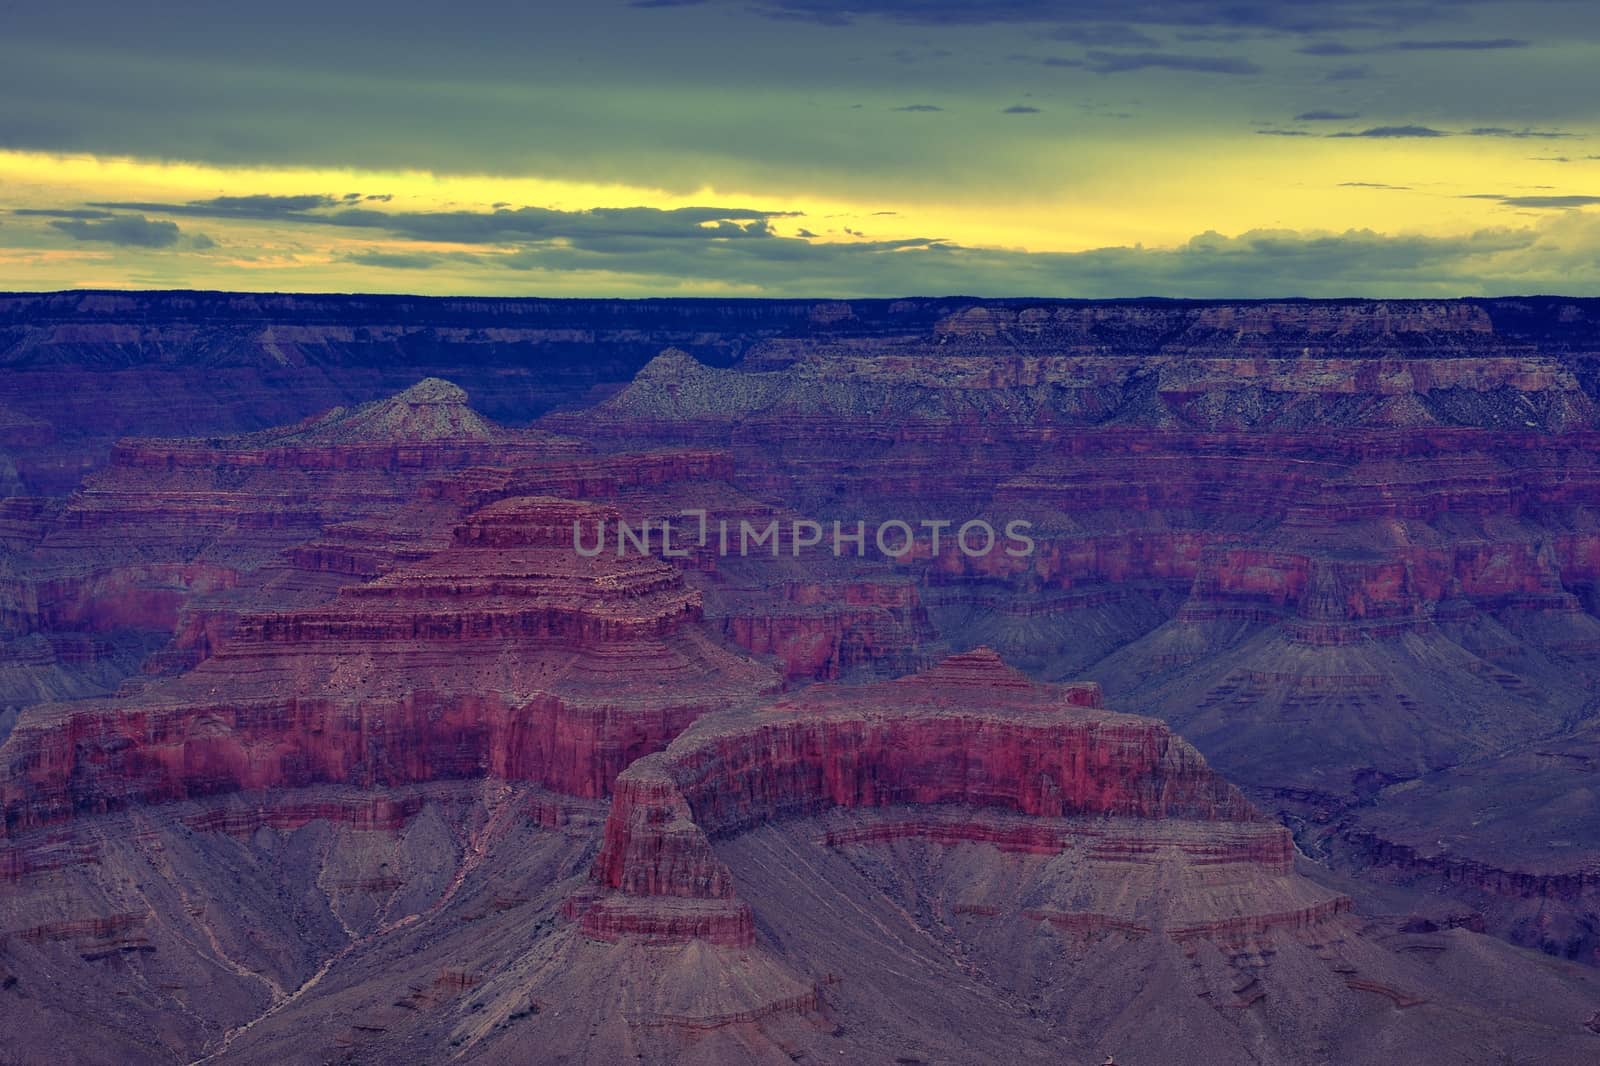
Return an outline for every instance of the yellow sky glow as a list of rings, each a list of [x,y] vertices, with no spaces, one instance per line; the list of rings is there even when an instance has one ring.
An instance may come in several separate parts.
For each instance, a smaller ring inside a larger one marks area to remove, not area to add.
[[[1241,135],[1224,142],[1200,135],[1163,144],[1160,158],[1151,158],[1149,141],[1057,147],[1063,179],[1058,193],[1023,202],[969,188],[941,200],[927,194],[862,202],[708,186],[690,195],[637,186],[515,177],[296,167],[236,167],[0,150],[0,181],[11,207],[56,209],[97,202],[179,203],[227,195],[385,194],[393,201],[362,206],[401,211],[489,211],[496,204],[553,208],[725,206],[802,213],[773,223],[786,236],[807,229],[824,241],[938,238],[969,246],[1043,252],[1135,245],[1173,247],[1208,229],[1231,235],[1257,229],[1341,232],[1348,229],[1441,236],[1500,226],[1527,226],[1530,219],[1494,202],[1463,198],[1474,191],[1552,190],[1559,165],[1529,157],[1537,151],[1516,140],[1366,141]],[[381,233],[270,221],[171,216],[187,234],[205,233],[217,246],[183,252],[181,269],[169,251],[123,252],[138,261],[122,285],[411,289],[419,279],[399,271],[357,267],[341,259],[353,249],[391,253],[484,249],[411,240]],[[106,283],[106,249],[87,247],[63,252],[12,247],[0,260],[0,288],[44,288]],[[429,288],[465,292],[482,289],[481,276],[466,266],[429,271]],[[532,272],[521,278],[571,292],[595,279],[579,274],[559,278]],[[1352,182],[1408,187],[1404,191],[1343,185]]]

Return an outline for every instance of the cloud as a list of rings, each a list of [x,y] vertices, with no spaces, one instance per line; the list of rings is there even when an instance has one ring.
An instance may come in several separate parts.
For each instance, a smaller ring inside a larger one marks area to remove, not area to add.
[[[1539,230],[1488,230],[1457,237],[1390,236],[1360,229],[1337,233],[1255,230],[1232,237],[1209,231],[1173,248],[1111,247],[1068,253],[1032,253],[970,247],[931,239],[829,243],[782,238],[764,242],[729,242],[698,250],[663,241],[618,255],[561,245],[482,255],[483,268],[560,275],[575,272],[645,280],[668,277],[686,282],[735,283],[773,294],[846,295],[966,294],[1104,297],[1151,295],[1211,297],[1435,294],[1477,292],[1515,276],[1540,266]]]
[[[537,221],[521,212],[384,212],[337,207],[316,210],[317,225],[339,229],[341,246],[330,279],[347,289],[386,288],[384,273],[429,273],[429,287],[489,294],[526,291],[528,285],[575,295],[725,291],[769,295],[879,296],[949,294],[1109,297],[1151,295],[1213,297],[1437,295],[1558,289],[1600,285],[1600,214],[1549,214],[1550,224],[1521,229],[1492,229],[1450,237],[1384,234],[1362,229],[1326,232],[1257,229],[1230,236],[1208,231],[1174,247],[1112,246],[1076,252],[1031,252],[965,245],[934,236],[826,241],[803,230],[800,236],[781,236],[770,226],[771,212],[701,208],[685,220],[665,211],[626,209],[606,217],[584,212],[548,212]],[[1559,208],[1600,204],[1600,197],[1481,195],[1510,207]],[[54,224],[96,226],[144,217],[115,214],[112,219],[52,218]],[[217,273],[219,257],[208,257],[204,282],[212,287],[243,274]],[[180,239],[169,284],[184,284],[185,243]],[[459,249],[442,249],[434,241],[466,236]],[[1379,189],[1379,182],[1350,181],[1344,187]],[[231,239],[230,261],[247,256]],[[427,247],[407,247],[407,238],[431,242]]]
[[[1211,56],[1158,52],[1121,53],[1095,50],[1086,53],[1086,66],[1095,73],[1110,74],[1152,69],[1233,75],[1253,75],[1261,73],[1261,68],[1254,62],[1244,58]]]
[[[1360,181],[1349,181],[1339,183],[1339,187],[1372,189],[1377,190],[1402,191],[1409,191],[1412,187]]]
[[[1397,125],[1373,127],[1360,131],[1340,132],[1326,135],[1333,138],[1363,138],[1386,139],[1419,138],[1438,138],[1450,136],[1447,132],[1425,126],[1415,125]]]
[[[1438,138],[1456,136],[1510,138],[1515,139],[1566,139],[1578,136],[1567,131],[1526,129],[1517,130],[1500,127],[1478,127],[1459,132],[1418,125],[1385,125],[1358,131],[1344,131],[1325,135],[1334,138]]]
[[[51,221],[49,225],[79,241],[105,242],[123,247],[155,249],[172,247],[178,243],[180,231],[176,223],[163,220],[150,220],[141,215],[114,215],[98,219],[67,218]]]
[[[1381,50],[1401,51],[1493,51],[1528,48],[1532,46],[1530,41],[1511,38],[1495,38],[1491,39],[1459,40],[1422,40],[1400,41],[1387,46],[1382,46]]]
[[[1550,210],[1567,210],[1600,205],[1600,196],[1586,195],[1547,195],[1470,194],[1462,198],[1471,199],[1491,200],[1509,207]]]
[[[1320,0],[1315,5],[1222,0],[725,0],[644,9],[617,4],[519,4],[473,0],[452,19],[430,18],[426,4],[295,0],[229,7],[228,18],[195,20],[183,5],[132,5],[82,0],[73,5],[13,4],[0,37],[0,145],[24,150],[257,167],[326,168],[343,172],[499,176],[688,192],[708,186],[862,201],[911,183],[930,195],[1002,183],[1018,199],[1047,191],[1060,174],[1055,160],[1016,123],[980,124],[995,102],[1041,88],[996,59],[1011,51],[1060,52],[1051,64],[1076,64],[1128,84],[1128,98],[1103,101],[1124,112],[1130,99],[1169,151],[1173,129],[1243,121],[1258,104],[1230,94],[1205,102],[1184,91],[1193,80],[1245,80],[1256,66],[1271,99],[1291,101],[1343,59],[1308,61],[1291,50],[1312,40],[1413,42],[1563,38],[1574,50],[1595,40],[1595,17],[1578,9],[1561,23],[1537,0],[1480,0],[1466,17],[1444,0]],[[1500,58],[1529,67],[1528,76],[1472,79],[1440,73],[1456,52],[1409,56],[1430,70],[1405,78],[1395,57],[1351,57],[1395,78],[1383,87],[1387,110],[1447,122],[1579,128],[1592,81],[1556,48],[1504,52]],[[868,114],[926,100],[962,117],[963,137],[928,137],[928,122],[818,122],[819,110],[862,102]],[[817,24],[777,26],[751,9],[808,18]],[[903,46],[920,61],[903,69],[881,57]],[[383,179],[365,178],[326,190],[339,197]],[[1375,105],[1329,95],[1323,102],[1370,112]],[[855,23],[847,34],[823,28],[840,20]],[[1105,142],[1103,131],[1084,130],[1084,141]]]
[[[893,110],[900,112],[942,112],[946,109],[940,106],[927,104],[912,104],[894,108]]]
[[[167,204],[155,203],[97,204],[92,206],[160,211],[167,213],[199,215],[209,217],[254,220],[304,220],[310,211],[342,205],[343,199],[325,195],[233,195],[182,204]]]
[[[1019,115],[1041,113],[1041,109],[1033,106],[1019,104],[1010,106],[1002,110],[1002,114]]]
[[[1475,40],[1405,40],[1363,45],[1354,45],[1337,41],[1315,41],[1296,49],[1299,53],[1311,56],[1324,57],[1397,52],[1496,51],[1529,48],[1533,42],[1511,38],[1495,38]]]
[[[577,242],[632,238],[704,240],[712,238],[760,239],[772,236],[771,219],[797,217],[797,213],[711,206],[664,209],[645,207],[605,207],[568,211],[537,207],[480,211],[405,212],[346,207],[330,196],[305,195],[301,196],[233,196],[181,203],[121,202],[90,203],[91,208],[150,211],[207,218],[266,220],[358,229],[384,230],[414,239],[458,243],[492,243],[567,240]]]
[[[1296,121],[1345,121],[1359,117],[1358,113],[1340,112],[1328,110],[1312,110],[1294,116]]]
[[[87,220],[94,219],[108,219],[116,216],[111,212],[98,209],[22,209],[13,209],[10,213],[16,216]]]
[[[1168,26],[1207,33],[1233,31],[1256,34],[1337,32],[1351,30],[1392,30],[1447,18],[1453,13],[1448,2],[1381,3],[1374,0],[1320,0],[1316,4],[1242,3],[1231,0],[1126,0],[1110,6],[1102,0],[986,0],[981,4],[963,0],[765,0],[756,8],[770,17],[811,21],[826,25],[847,25],[871,18],[924,25],[964,25],[1018,23],[1058,23],[1067,32],[1081,29],[1085,34],[1126,32],[1139,33],[1141,27]]]
[[[1275,128],[1257,129],[1257,135],[1288,137],[1310,137],[1316,135],[1308,131],[1302,130]]]
[[[1520,139],[1569,139],[1578,136],[1570,132],[1555,130],[1522,129],[1518,130],[1500,127],[1479,127],[1466,130],[1466,135],[1480,137],[1498,137]]]

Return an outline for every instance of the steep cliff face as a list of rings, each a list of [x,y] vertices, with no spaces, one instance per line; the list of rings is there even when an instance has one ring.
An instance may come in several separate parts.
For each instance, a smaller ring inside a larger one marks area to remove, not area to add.
[[[749,915],[709,842],[777,820],[813,816],[835,808],[948,807],[991,809],[1045,819],[1097,817],[1151,821],[1244,823],[1231,832],[1260,839],[1244,849],[1279,873],[1288,873],[1287,831],[1266,824],[1237,791],[1208,769],[1196,751],[1151,720],[1103,711],[1097,685],[1043,686],[1010,669],[989,649],[949,657],[924,673],[872,686],[821,686],[750,712],[729,712],[705,719],[661,753],[636,762],[620,778],[593,877],[602,897],[578,899],[574,907],[586,931],[596,936],[641,935],[657,939],[706,938],[715,943],[750,943],[754,935]],[[969,839],[987,839],[984,829],[974,828]],[[914,821],[901,830],[915,836]]]
[[[244,617],[223,648],[188,674],[98,703],[35,708],[1,751],[10,768],[3,786],[7,827],[13,831],[83,813],[231,791],[342,783],[378,786],[485,775],[544,783],[559,791],[598,797],[630,761],[665,744],[698,715],[776,687],[776,675],[716,644],[699,626],[700,600],[679,571],[650,557],[581,556],[571,549],[572,524],[616,517],[607,507],[538,497],[506,499],[469,516],[456,530],[452,547],[370,582],[351,586],[322,607]]]
[[[1240,304],[1139,302],[594,303],[78,295],[0,301],[0,493],[0,547],[0,1037],[67,1030],[82,1061],[442,1059],[693,1062],[750,1059],[1160,1061],[1173,1041],[1220,1060],[1242,1047],[1295,1066],[1411,1054],[1591,1061],[1595,978],[1574,966],[1534,963],[1475,929],[1587,963],[1595,946],[1591,694],[1600,677],[1600,467],[1594,303],[1549,301]],[[909,522],[907,554],[721,550],[720,523]],[[1026,521],[1031,552],[970,554],[950,534],[964,520]],[[109,1007],[66,1024],[48,1004],[77,988]],[[595,556],[575,550],[573,528],[612,536]],[[643,550],[615,551],[621,522],[647,533]],[[122,1007],[171,1023],[146,1036]],[[508,427],[583,396],[597,403]],[[104,406],[93,427],[65,399]]]
[[[1116,700],[1163,715],[1254,795],[1300,819],[1352,813],[1386,786],[1516,750],[1538,738],[1559,738],[1588,714],[1600,670],[1593,513],[1600,496],[1593,305],[1546,300],[1341,304],[1030,306],[987,304],[951,313],[921,337],[851,344],[820,338],[771,338],[738,365],[718,368],[670,351],[590,413],[584,433],[604,448],[639,439],[726,447],[735,459],[734,483],[824,518],[1029,520],[1034,552],[974,558],[920,530],[915,550],[895,568],[913,578],[931,630],[920,651],[985,642],[1042,677],[1097,676]],[[1543,884],[1544,874],[1465,839],[1454,859],[1494,870],[1499,884]],[[1530,933],[1529,920],[1487,908],[1493,929],[1532,944],[1586,944],[1581,934]],[[1581,877],[1596,857],[1592,849],[1562,847],[1561,876]],[[1559,764],[1565,790],[1588,789],[1569,759]],[[550,429],[576,428],[568,417],[552,416]]]
[[[65,500],[16,499],[5,505],[6,562],[0,577],[0,640],[0,676],[0,705],[108,693],[129,675],[173,673],[193,665],[218,648],[248,610],[308,605],[331,597],[342,584],[369,578],[445,546],[463,503],[422,493],[429,484],[491,461],[514,464],[576,459],[586,450],[578,443],[528,431],[506,431],[483,420],[456,386],[430,379],[396,396],[350,410],[336,409],[305,423],[262,433],[201,439],[127,439],[116,444],[110,464]],[[36,636],[57,647],[94,638],[141,655],[107,655],[102,668],[73,679],[62,659],[40,660]]]

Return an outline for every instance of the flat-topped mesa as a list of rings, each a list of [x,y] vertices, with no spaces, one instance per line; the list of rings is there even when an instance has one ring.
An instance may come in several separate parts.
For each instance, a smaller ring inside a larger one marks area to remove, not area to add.
[[[732,832],[765,819],[827,808],[958,803],[994,807],[1042,817],[1089,815],[1257,822],[1262,816],[1189,745],[1156,720],[1100,709],[1098,685],[1040,685],[1004,664],[991,650],[982,649],[944,661],[922,674],[866,686],[818,685],[781,698],[769,708],[721,715],[704,721],[674,746],[673,775],[702,826],[710,833]]]
[[[213,656],[183,675],[104,701],[41,707],[5,744],[0,795],[12,828],[44,825],[71,814],[246,789],[294,787],[327,782],[376,787],[446,778],[499,777],[589,797],[607,795],[617,774],[635,759],[661,748],[698,717],[777,689],[775,671],[724,646],[700,623],[701,599],[679,570],[648,556],[584,558],[571,545],[570,520],[612,514],[605,506],[539,498],[502,501],[460,523],[450,547],[363,585],[348,586],[327,605],[245,616]]]
[[[663,751],[642,759],[618,777],[603,847],[591,870],[597,893],[573,905],[586,933],[608,939],[628,932],[668,940],[697,936],[685,914],[704,922],[707,908],[721,915],[718,935],[748,944],[751,926],[709,839],[733,835],[780,818],[814,816],[833,808],[961,807],[1048,819],[1083,817],[1228,824],[1252,840],[1218,847],[1232,861],[1264,861],[1281,872],[1289,858],[1286,832],[1264,819],[1236,789],[1210,770],[1199,753],[1157,721],[1102,710],[1097,685],[1056,686],[1031,682],[987,648],[950,657],[919,675],[865,686],[817,685],[766,706],[710,716],[695,724]],[[686,911],[681,903],[654,910],[653,897],[701,901],[699,910]],[[988,830],[965,835],[964,839],[995,838]]]
[[[589,558],[574,549],[573,523],[614,525],[618,512],[609,506],[546,498],[518,498],[501,501],[470,516],[455,529],[450,548],[361,585],[345,586],[332,603],[310,610],[258,616],[239,623],[238,645],[361,640],[438,640],[479,641],[506,638],[560,639],[577,648],[619,640],[659,637],[702,616],[701,594],[686,585],[681,571],[650,556],[600,553]]]
[[[1565,432],[1596,427],[1600,415],[1575,373],[1558,359],[1467,330],[1461,349],[1422,330],[1362,338],[1335,331],[1296,343],[1265,329],[1257,336],[1263,350],[1240,352],[1236,332],[1217,328],[1187,344],[1182,340],[1125,346],[1034,343],[912,344],[888,350],[859,346],[802,346],[789,361],[715,369],[673,350],[656,357],[630,384],[586,413],[550,416],[545,427],[596,438],[624,435],[687,442],[720,440],[735,426],[766,440],[810,431],[827,439],[826,425],[857,436],[909,440],[919,430],[954,424],[1015,435],[1094,427],[1295,434],[1316,426],[1418,432],[1446,427]]]
[[[949,342],[1004,339],[1020,346],[1107,348],[1136,346],[1146,350],[1254,349],[1299,356],[1311,351],[1370,351],[1387,353],[1396,349],[1449,354],[1465,351],[1528,351],[1527,341],[1498,335],[1490,311],[1480,306],[1452,301],[1366,301],[1333,303],[1277,302],[1226,304],[1109,305],[1010,307],[976,306],[945,316],[932,328],[936,337]]]

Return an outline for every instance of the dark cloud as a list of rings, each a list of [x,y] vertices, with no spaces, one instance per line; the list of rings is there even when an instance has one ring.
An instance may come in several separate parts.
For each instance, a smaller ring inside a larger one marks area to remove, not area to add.
[[[1258,129],[1256,133],[1260,135],[1284,137],[1310,137],[1315,135],[1309,131],[1302,130],[1275,128]]]
[[[1359,117],[1358,113],[1344,112],[1339,112],[1328,110],[1312,110],[1294,116],[1296,121],[1346,121]]]
[[[1459,132],[1418,125],[1388,125],[1375,127],[1359,131],[1344,131],[1325,135],[1334,138],[1372,138],[1385,139],[1408,138],[1439,138],[1455,136],[1486,137],[1520,139],[1568,139],[1578,135],[1565,131],[1524,129],[1518,130],[1499,127],[1478,127]]]
[[[1438,138],[1450,136],[1447,132],[1425,126],[1415,125],[1397,125],[1373,127],[1360,131],[1340,132],[1326,135],[1335,138],[1364,138],[1387,139],[1420,138]]]
[[[89,208],[148,211],[205,218],[266,220],[360,229],[376,229],[415,239],[459,243],[503,243],[521,241],[651,239],[765,238],[771,236],[771,219],[794,216],[798,213],[708,206],[664,209],[646,207],[604,208],[570,211],[533,207],[476,212],[470,211],[407,212],[347,207],[334,198],[320,195],[282,196],[253,195],[216,198],[185,203],[120,202],[90,203]]]
[[[118,207],[211,217],[256,220],[304,219],[307,212],[343,204],[341,199],[325,195],[240,195],[236,196],[223,196],[187,204],[111,204],[103,206]]]
[[[1574,138],[1576,134],[1564,131],[1529,129],[1513,129],[1498,127],[1477,127],[1466,131],[1466,135],[1480,137],[1498,137],[1518,139],[1565,139]]]
[[[388,212],[334,205],[295,213],[290,205],[325,204],[329,197],[305,196],[276,198],[240,197],[167,206],[200,217],[236,218],[241,210],[278,212],[277,217],[393,237],[481,245],[483,250],[450,252],[373,247],[345,253],[348,263],[379,270],[582,271],[630,277],[752,284],[766,291],[882,293],[971,291],[976,283],[988,291],[1097,295],[1174,294],[1303,294],[1366,291],[1399,278],[1415,283],[1418,271],[1493,248],[1519,247],[1523,238],[1479,236],[1472,239],[1390,238],[1363,232],[1328,237],[1263,231],[1230,238],[1208,233],[1172,250],[1113,248],[1081,253],[1026,253],[970,248],[933,238],[837,243],[776,235],[770,223],[779,213],[750,209],[706,207],[665,211],[643,207],[567,212],[528,208],[487,212]],[[64,226],[142,225],[165,228],[164,244],[178,239],[174,223],[147,223],[142,216],[118,215],[113,219],[53,219]],[[1525,200],[1553,205],[1556,197]],[[139,239],[130,228],[121,239]]]
[[[1408,191],[1412,188],[1408,186],[1398,186],[1390,184],[1358,181],[1339,182],[1340,187],[1395,191]]]
[[[1027,105],[1014,105],[1003,109],[1002,114],[1018,115],[1042,113],[1040,108]]]
[[[1482,194],[1470,194],[1462,198],[1495,201],[1505,206],[1528,209],[1561,210],[1581,208],[1600,204],[1600,196],[1586,195],[1552,195],[1548,196],[1534,195]]]
[[[1003,172],[1010,193],[1021,196],[1051,188],[1051,164],[1022,123],[980,125],[996,101],[1040,89],[995,59],[1013,50],[1063,53],[1040,63],[1095,72],[1125,83],[1153,131],[1239,124],[1257,105],[1223,90],[1208,113],[1185,83],[1258,72],[1274,100],[1297,100],[1307,78],[1361,76],[1358,67],[1330,74],[1290,52],[1307,41],[1441,43],[1550,40],[1577,47],[1600,33],[1592,5],[1478,0],[1466,14],[1445,0],[1333,0],[1296,4],[1246,0],[723,0],[642,10],[620,3],[515,5],[462,0],[444,20],[426,0],[290,0],[229,6],[225,16],[198,18],[191,3],[137,5],[99,0],[12,5],[0,31],[0,147],[214,163],[534,177],[688,191],[707,186],[866,199],[909,179],[924,190],[968,189]],[[1392,74],[1382,105],[1390,112],[1457,124],[1581,126],[1597,85],[1562,48],[1550,48],[1546,66],[1523,50],[1530,77],[1468,79],[1444,62],[1467,53],[1410,54],[1417,66],[1373,58],[1374,73]],[[967,124],[960,136],[932,138],[923,123],[821,122],[817,110],[865,102],[863,119],[901,104],[936,100]],[[751,7],[816,23],[776,27]],[[918,59],[904,68],[880,58],[897,48]],[[994,24],[980,35],[963,32],[974,23]],[[1557,39],[1558,13],[1572,32]],[[821,25],[852,21],[846,34]]]
[[[1124,0],[1112,6],[1101,0],[986,0],[978,4],[965,0],[767,0],[756,8],[772,17],[809,20],[828,25],[844,25],[870,18],[928,25],[966,25],[992,23],[1037,23],[1082,24],[1093,32],[1117,32],[1113,27],[1139,32],[1136,27],[1167,26],[1202,32],[1305,33],[1374,29],[1389,30],[1420,24],[1447,16],[1450,6],[1444,2],[1387,4],[1365,0],[1321,0],[1314,4],[1239,2],[1232,0]]]
[[[1364,230],[1320,234],[1258,229],[1232,237],[1207,232],[1173,248],[1111,247],[1071,253],[1037,253],[965,246],[935,237],[834,242],[778,235],[770,230],[771,213],[704,208],[690,212],[698,240],[690,240],[673,212],[625,208],[601,221],[583,212],[552,212],[536,224],[519,212],[481,213],[469,223],[460,212],[388,213],[340,207],[315,211],[323,225],[342,227],[352,238],[364,231],[384,240],[343,252],[352,269],[449,273],[455,286],[465,278],[486,291],[513,291],[518,283],[500,279],[522,274],[589,278],[600,292],[669,292],[679,287],[733,286],[772,295],[891,296],[911,293],[1106,297],[1152,295],[1212,297],[1443,295],[1539,287],[1525,277],[1556,278],[1573,269],[1573,256],[1587,252],[1540,247],[1545,234],[1571,231],[1570,220],[1557,229],[1490,230],[1454,237],[1388,236]],[[1483,194],[1508,206],[1565,207],[1600,203],[1600,197],[1535,197]],[[464,239],[476,247],[451,251],[395,245],[394,238]],[[130,219],[156,227],[141,216],[118,215],[111,219],[51,219],[66,226],[101,226]],[[1378,183],[1350,182],[1351,187],[1378,187]]]
[[[1353,45],[1338,41],[1314,41],[1296,49],[1302,54],[1321,57],[1398,52],[1497,51],[1532,47],[1532,42],[1513,38],[1496,38],[1476,40],[1406,40],[1360,45]]]
[[[941,112],[945,110],[944,108],[936,105],[924,104],[912,104],[894,108],[893,110],[900,112]]]
[[[113,212],[97,209],[13,209],[10,213],[18,216],[86,220],[115,218]]]
[[[1493,39],[1459,40],[1423,40],[1399,41],[1385,47],[1381,50],[1404,51],[1494,51],[1532,47],[1532,42],[1513,38],[1495,38]]]
[[[1101,74],[1111,74],[1153,69],[1232,75],[1255,75],[1261,72],[1259,65],[1247,59],[1235,57],[1222,57],[1159,52],[1118,53],[1101,51],[1091,51],[1086,54],[1086,68]]]
[[[141,215],[115,215],[102,219],[84,219],[70,218],[51,221],[49,225],[79,241],[104,242],[124,247],[155,249],[172,247],[178,243],[180,236],[179,226],[171,221],[148,219]]]
[[[932,294],[1017,295],[1104,297],[1150,295],[1210,297],[1438,294],[1482,291],[1500,256],[1528,251],[1539,241],[1535,230],[1489,231],[1452,238],[1392,237],[1356,229],[1337,235],[1258,230],[1232,237],[1207,232],[1175,248],[1112,247],[1073,253],[1031,253],[973,248],[931,239],[821,243],[788,238],[759,242],[720,242],[695,251],[673,242],[654,242],[621,254],[556,244],[476,257],[484,266],[514,271],[597,272],[623,277],[753,285],[764,291],[830,296]],[[444,256],[408,267],[447,266],[454,257]]]

